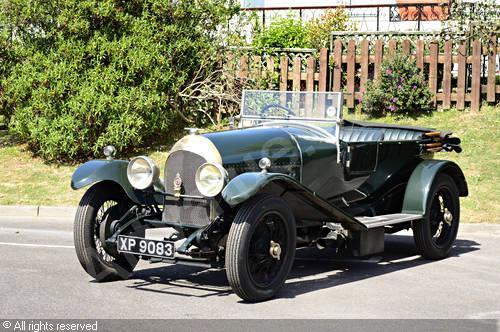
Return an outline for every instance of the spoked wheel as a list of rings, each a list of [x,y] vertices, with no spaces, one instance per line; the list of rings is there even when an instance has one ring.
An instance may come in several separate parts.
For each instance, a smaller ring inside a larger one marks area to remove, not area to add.
[[[413,229],[415,242],[420,253],[425,257],[429,259],[442,259],[448,255],[455,240],[457,235],[459,225],[460,213],[459,196],[457,187],[453,179],[449,176],[445,174],[439,174],[436,178],[432,186],[427,205],[427,212],[422,221],[415,223]]]
[[[137,263],[137,258],[132,255],[126,255],[118,254],[115,249],[106,246],[105,239],[113,234],[117,220],[124,215],[132,205],[132,203],[119,187],[106,183],[100,183],[89,188],[81,200],[75,216],[74,233],[74,240],[77,256],[82,266],[87,273],[99,281],[107,281],[123,279],[127,278]]]
[[[229,282],[236,294],[245,300],[254,302],[266,300],[272,298],[283,285],[293,264],[295,253],[296,240],[295,219],[286,202],[279,197],[270,196],[256,197],[243,205],[235,217],[229,233],[226,250],[226,271]]]

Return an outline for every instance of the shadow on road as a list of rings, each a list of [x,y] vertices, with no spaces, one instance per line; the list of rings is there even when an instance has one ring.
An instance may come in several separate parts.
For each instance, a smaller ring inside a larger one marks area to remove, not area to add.
[[[407,235],[386,235],[385,252],[380,256],[370,257],[366,259],[345,258],[335,257],[334,252],[327,249],[320,251],[313,248],[302,249],[297,251],[295,263],[285,286],[279,294],[277,298],[292,298],[307,293],[344,284],[374,277],[401,270],[408,269],[433,262],[425,259],[418,255],[412,237]],[[227,281],[224,270],[207,269],[178,265],[169,265],[135,271],[131,279],[135,284],[128,286],[139,290],[191,297],[227,296],[232,293]],[[480,244],[474,241],[462,239],[457,239],[449,257],[457,257],[480,249]]]

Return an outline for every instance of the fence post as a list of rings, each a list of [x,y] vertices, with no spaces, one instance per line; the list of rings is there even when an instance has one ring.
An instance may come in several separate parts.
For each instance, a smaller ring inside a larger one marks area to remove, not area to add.
[[[437,89],[437,78],[438,56],[438,42],[436,41],[432,41],[429,46],[430,51],[429,72],[429,88],[432,94],[433,94],[433,99],[432,97],[434,107],[436,107],[436,103],[437,99],[436,97]]]
[[[321,91],[327,91],[328,85],[327,87],[327,82],[328,76],[327,78],[328,68],[328,49],[323,47],[320,51],[319,80],[318,90]]]
[[[374,73],[374,79],[378,79],[380,75],[380,69],[383,56],[383,52],[384,48],[383,41],[382,39],[377,39],[375,47],[375,54]]]
[[[301,89],[301,59],[298,55],[294,58],[293,67],[293,79],[292,90],[295,91],[300,91]]]
[[[390,39],[388,43],[388,52],[387,52],[390,57],[394,56],[396,52],[397,45],[397,41],[394,39]]]
[[[242,55],[240,59],[240,67],[239,78],[243,81],[245,81],[248,77],[248,56],[246,55]]]
[[[466,71],[467,49],[466,42],[462,41],[459,47],[458,52],[458,65],[457,88],[457,100],[456,105],[457,109],[462,110],[465,108],[465,98],[466,90],[465,92],[466,80]]]
[[[267,56],[266,62],[267,62],[265,70],[263,70],[263,78],[266,79],[267,79],[268,84],[267,88],[271,89],[273,84],[274,74],[275,70],[274,65],[274,58],[273,56],[269,56],[268,58]]]
[[[404,39],[406,40],[403,40],[402,45],[402,49],[404,54],[409,55],[410,53],[410,41],[408,39]]]
[[[251,77],[254,81],[255,80],[261,79],[261,56],[255,55],[252,58],[252,66]]]
[[[288,79],[288,57],[284,55],[280,57],[280,90],[283,91],[287,91]]]
[[[314,57],[310,55],[307,59],[306,74],[306,91],[314,91],[314,77],[315,67],[316,61]],[[306,114],[304,114],[308,117],[312,117],[314,115],[312,114],[311,114],[313,110],[313,98],[312,94],[308,93],[306,95],[306,105],[305,110]]]
[[[352,109],[354,106],[354,101],[355,79],[355,67],[356,45],[356,41],[352,39],[348,42],[347,65],[347,93],[346,104],[349,109]]]
[[[471,112],[478,112],[480,108],[481,84],[481,50],[482,46],[479,40],[473,40],[472,63],[472,73],[471,96]]]
[[[313,91],[314,89],[314,78],[315,64],[316,62],[314,57],[310,55],[307,59],[306,80],[306,90],[309,91]]]
[[[334,54],[334,58],[335,66],[333,72],[333,88],[332,90],[336,92],[340,92],[341,90],[342,74],[342,57],[343,47],[342,40],[336,38],[335,43]]]
[[[452,40],[446,40],[444,47],[444,55],[443,78],[443,98],[442,109],[449,109],[451,106],[451,81],[452,59]]]
[[[487,89],[487,102],[496,102],[496,72],[495,74],[496,68],[497,46],[497,36],[493,35],[490,39],[488,57],[488,66]]]
[[[419,39],[418,41],[417,39],[416,52],[416,60],[417,66],[422,72],[424,69],[424,51],[425,45],[423,40]]]
[[[361,66],[360,87],[360,91],[363,95],[366,90],[366,85],[368,80],[369,60],[369,41],[365,38],[361,43]]]
[[[234,68],[234,56],[232,53],[228,53],[226,57],[227,61],[226,60],[225,72],[227,72],[230,77],[233,78],[235,77]]]

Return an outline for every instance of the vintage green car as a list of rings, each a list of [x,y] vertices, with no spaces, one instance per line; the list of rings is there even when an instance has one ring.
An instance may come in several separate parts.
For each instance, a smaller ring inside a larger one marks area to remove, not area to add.
[[[434,153],[442,151],[461,151],[459,139],[450,133],[429,129],[342,120],[342,93],[316,92],[244,91],[237,127],[224,131],[201,134],[194,128],[173,146],[166,162],[164,175],[160,177],[159,167],[149,157],[141,156],[129,160],[114,160],[114,147],[105,148],[106,160],[89,161],[77,169],[73,175],[71,185],[73,189],[89,186],[80,203],[75,217],[74,239],[78,259],[88,274],[100,281],[127,278],[139,260],[225,268],[229,284],[237,295],[248,301],[260,301],[272,298],[284,284],[294,261],[296,249],[311,246],[319,248],[332,247],[338,255],[361,257],[382,252],[384,248],[384,234],[412,228],[417,249],[426,259],[441,259],[448,255],[457,235],[460,215],[459,196],[468,196],[467,184],[460,167],[450,161],[433,159]]]

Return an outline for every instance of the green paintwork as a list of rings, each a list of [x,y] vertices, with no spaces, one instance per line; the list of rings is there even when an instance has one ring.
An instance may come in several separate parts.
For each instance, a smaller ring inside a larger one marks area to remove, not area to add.
[[[414,170],[407,184],[403,205],[402,213],[419,214],[426,214],[426,204],[431,187],[435,177],[441,172],[446,172],[453,171],[450,173],[456,181],[460,191],[461,196],[466,196],[467,185],[466,185],[463,174],[458,165],[453,162],[446,160],[436,160],[431,159],[427,160],[423,160]],[[465,191],[460,189],[465,187]],[[455,177],[453,174],[459,175]]]
[[[223,199],[232,207],[242,203],[253,196],[273,180],[281,179],[288,181],[296,182],[296,180],[289,176],[277,173],[261,172],[248,172],[239,175],[230,181],[226,186],[222,192]]]
[[[272,164],[270,171],[273,172],[286,174],[298,180],[300,179],[301,156],[296,143],[291,135],[281,128],[256,127],[252,128],[234,130],[211,133],[205,135],[216,147],[221,155],[224,168],[228,171],[230,180],[240,174],[247,172],[260,171],[258,163],[261,158],[266,157],[270,159]]]
[[[141,204],[145,204],[143,197],[142,192],[134,190],[127,177],[127,167],[130,161],[124,160],[116,160],[93,160],[85,163],[75,170],[71,179],[71,188],[75,190],[103,181],[112,181],[120,185],[131,200],[136,203]],[[154,184],[154,188],[156,192],[164,192],[165,190],[163,183],[158,179]],[[163,204],[163,197],[159,195],[155,195],[156,203]]]
[[[137,196],[127,178],[127,171],[128,161],[122,160],[92,160],[81,165],[72,175],[71,184],[72,189],[76,190],[101,181],[112,181],[120,185],[127,194],[131,200],[137,203],[141,202],[140,198]]]
[[[341,223],[346,229],[359,230],[367,229],[365,225],[358,221],[352,216],[331,204],[307,188],[291,177],[283,174],[263,172],[249,172],[238,176],[228,183],[222,193],[223,199],[232,207],[242,203],[249,199],[261,191],[264,187],[272,182],[283,186],[283,182],[287,184],[284,186],[290,189],[317,209]]]
[[[354,179],[350,181],[345,181],[343,165],[337,163],[337,148],[334,142],[320,137],[312,132],[298,128],[288,127],[277,128],[273,127],[256,127],[205,134],[204,136],[212,141],[222,156],[223,165],[228,172],[230,180],[246,172],[259,172],[258,161],[264,157],[268,157],[271,161],[270,173],[281,173],[291,177],[319,195],[325,197],[330,197],[356,188],[366,180],[367,176]]]

